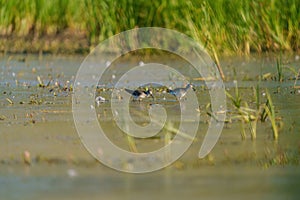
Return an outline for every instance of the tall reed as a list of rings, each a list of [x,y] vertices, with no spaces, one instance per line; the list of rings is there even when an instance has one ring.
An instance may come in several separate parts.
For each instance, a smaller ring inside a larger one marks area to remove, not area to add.
[[[33,36],[36,38],[47,35],[54,35],[62,32],[66,30],[73,30],[73,34],[80,32],[84,32],[90,44],[93,45],[105,39],[110,36],[135,27],[147,27],[152,26],[170,28],[180,31],[207,45],[208,49],[217,54],[224,53],[233,53],[248,54],[252,51],[277,50],[295,50],[299,49],[300,41],[300,12],[298,12],[300,5],[300,1],[296,0],[267,0],[263,1],[259,0],[248,1],[232,0],[191,0],[183,1],[165,0],[149,1],[121,0],[117,1],[105,0],[47,0],[0,0],[0,35],[5,36],[20,36],[26,38]]]

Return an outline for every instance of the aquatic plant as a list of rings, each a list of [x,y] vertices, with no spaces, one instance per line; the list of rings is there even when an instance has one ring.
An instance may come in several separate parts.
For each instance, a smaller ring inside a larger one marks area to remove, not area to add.
[[[238,85],[236,79],[234,82],[235,88],[234,86],[235,96],[231,95],[227,90],[226,93],[227,97],[229,98],[235,107],[239,109],[241,106],[241,96],[238,89]]]
[[[290,80],[297,79],[299,75],[298,76],[298,72],[295,68],[295,67],[288,64],[286,64],[290,61],[286,60],[283,60],[282,53],[283,52],[280,52],[278,57],[276,57],[276,62],[275,60],[274,68],[276,68],[276,72],[274,73],[268,72],[263,74],[258,78],[261,80],[272,80],[280,82],[282,82],[285,80]]]
[[[253,93],[255,101],[257,111],[260,107],[260,84],[259,83],[255,86],[257,87],[253,87]]]
[[[270,120],[272,127],[273,133],[273,137],[276,141],[278,138],[278,128],[276,122],[276,117],[273,103],[270,95],[268,91],[269,90],[266,90],[266,94],[267,100],[263,107],[263,109],[261,113],[261,121],[264,122],[265,122],[267,118]]]
[[[281,53],[279,58],[277,58],[276,63],[277,75],[277,79],[280,83],[281,82],[283,81],[283,68],[281,55]]]
[[[235,87],[234,86],[234,91],[235,95],[231,95],[227,90],[226,93],[226,94],[233,106],[235,110],[236,111],[232,114],[236,114],[234,116],[230,116],[231,119],[239,119],[241,122],[241,133],[242,139],[245,139],[246,137],[245,127],[244,124],[248,124],[251,134],[251,138],[254,139],[256,138],[256,125],[257,119],[254,114],[255,112],[256,114],[256,110],[249,108],[247,102],[243,102],[242,101],[241,95],[238,89],[238,85],[237,81],[234,81]],[[242,102],[243,103],[243,107],[242,104]]]
[[[299,68],[298,72],[295,77],[294,86],[293,84],[294,89],[300,88],[300,85],[297,85],[297,82],[300,76],[300,70]]]
[[[127,136],[127,139],[129,148],[131,152],[138,153],[138,152],[135,141],[134,137],[131,136],[127,134],[126,138]]]
[[[273,133],[273,137],[276,141],[278,138],[278,127],[276,123],[276,116],[274,106],[270,94],[266,88],[266,103],[261,103],[260,96],[260,87],[258,83],[256,87],[253,87],[253,94],[254,100],[256,107],[251,109],[247,102],[242,100],[241,95],[238,90],[237,82],[235,88],[235,97],[228,92],[226,92],[228,98],[230,99],[233,106],[234,110],[231,114],[230,119],[239,119],[241,122],[241,133],[242,139],[246,139],[246,128],[249,127],[250,132],[252,140],[256,139],[257,133],[256,129],[259,118],[261,122],[266,122],[267,117],[270,120],[272,128]]]

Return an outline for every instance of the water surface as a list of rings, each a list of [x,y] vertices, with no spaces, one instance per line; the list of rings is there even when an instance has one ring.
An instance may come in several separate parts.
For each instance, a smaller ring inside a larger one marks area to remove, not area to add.
[[[282,123],[278,142],[273,140],[270,123],[258,123],[256,140],[252,141],[248,133],[245,140],[241,140],[241,124],[237,119],[226,125],[218,142],[208,157],[199,160],[197,156],[208,126],[209,117],[206,113],[205,107],[211,101],[204,81],[197,81],[197,76],[190,69],[190,80],[195,84],[200,106],[200,122],[196,140],[185,154],[172,165],[162,170],[147,174],[135,175],[117,172],[96,161],[84,148],[76,131],[72,116],[71,86],[77,71],[84,58],[80,56],[46,56],[40,57],[33,55],[7,55],[1,57],[0,64],[0,169],[0,194],[5,199],[142,199],[180,199],[184,198],[195,199],[298,199],[300,183],[299,153],[300,147],[300,92],[292,87],[295,81],[289,69],[285,73],[286,80],[282,83],[272,80],[258,81],[258,77],[266,73],[276,74],[275,60],[271,55],[249,58],[227,58],[221,61],[227,78],[225,85],[229,92],[233,92],[234,84],[233,79],[237,81],[244,100],[254,107],[253,91],[252,87],[259,83],[261,88],[262,101],[266,101],[264,95],[267,88],[271,93],[277,115]],[[100,124],[106,131],[109,138],[116,144],[126,150],[130,149],[126,135],[117,127],[110,109],[110,101],[95,107]],[[110,99],[112,86],[115,80],[111,76],[119,77],[129,68],[125,66],[138,65],[140,58],[118,61],[112,67],[97,94]],[[165,107],[171,120],[177,126],[180,119],[180,106],[174,97],[154,89],[155,101]],[[148,110],[153,101],[148,99],[140,103],[135,101],[130,103],[133,118],[139,125],[147,124]],[[161,131],[156,137],[145,139],[136,139],[135,142],[140,152],[152,151],[165,145],[165,132]],[[164,57],[156,60],[183,69],[186,62],[181,60],[170,60]],[[286,65],[296,70],[300,68],[300,62],[292,56],[286,55]],[[24,163],[23,156],[24,151],[29,151],[31,156],[31,165]],[[228,101],[228,112],[234,109]],[[45,86],[40,86],[39,78]],[[141,118],[140,114],[146,117]]]

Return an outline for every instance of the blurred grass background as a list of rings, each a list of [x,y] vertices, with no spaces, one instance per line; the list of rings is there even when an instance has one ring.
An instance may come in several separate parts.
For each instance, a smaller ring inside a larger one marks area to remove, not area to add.
[[[117,1],[105,0],[0,0],[0,51],[25,52],[38,51],[61,52],[88,52],[90,48],[110,36],[135,27],[147,27],[151,26],[162,27],[178,30],[205,44],[209,49],[218,54],[248,54],[252,52],[277,51],[298,51],[300,43],[300,0],[294,0],[189,0],[185,1],[169,0],[158,0],[154,1],[142,0],[121,0]]]

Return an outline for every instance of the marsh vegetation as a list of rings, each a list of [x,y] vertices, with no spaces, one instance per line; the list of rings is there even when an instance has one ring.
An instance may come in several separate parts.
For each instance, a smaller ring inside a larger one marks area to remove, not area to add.
[[[205,0],[176,1],[172,0],[146,1],[122,0],[118,1],[102,0],[67,0],[61,1],[57,0],[51,1],[42,0],[26,1],[13,0],[9,1],[0,0],[0,23],[1,51],[26,52],[88,52],[90,48],[107,38],[123,31],[137,27],[162,27],[176,30],[186,34],[201,43],[214,54],[248,54],[252,52],[277,51],[281,50],[290,51],[299,51],[300,40],[299,25],[300,15],[298,11],[300,4],[299,0],[271,0],[261,1],[217,0],[213,1]]]

